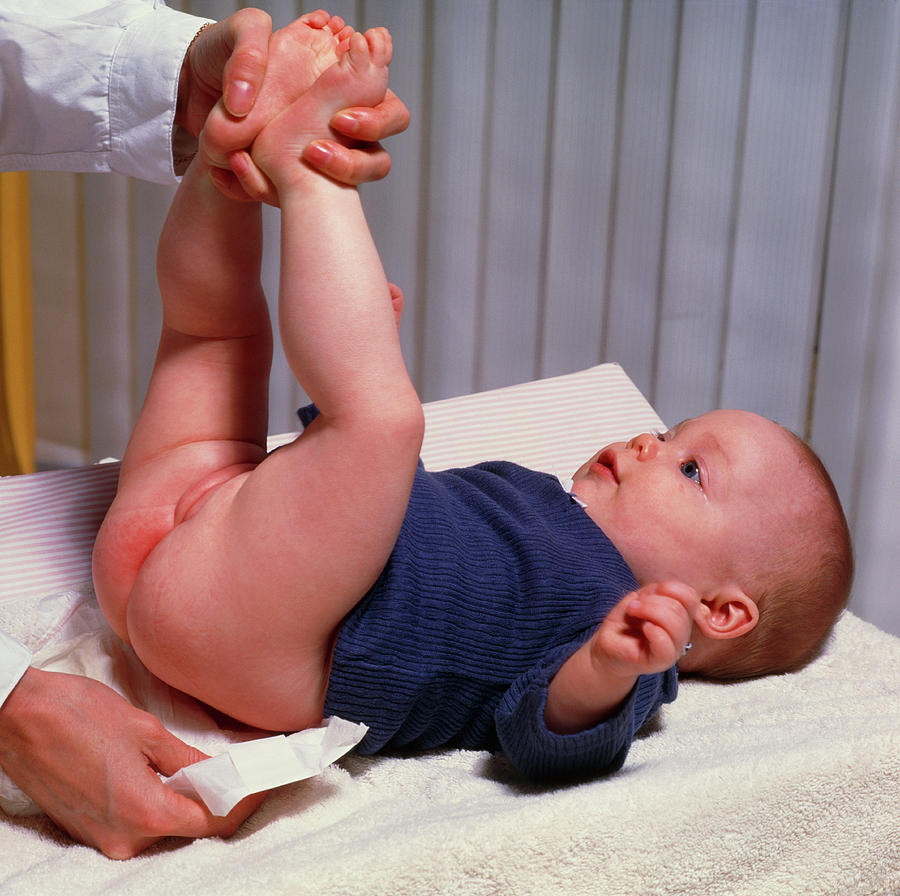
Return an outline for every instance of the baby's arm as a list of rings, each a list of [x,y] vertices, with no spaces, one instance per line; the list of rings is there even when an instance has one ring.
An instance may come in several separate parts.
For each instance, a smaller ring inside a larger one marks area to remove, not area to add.
[[[570,734],[591,728],[612,714],[630,693],[639,675],[661,672],[673,666],[682,654],[689,639],[695,614],[700,602],[699,596],[691,587],[679,582],[648,584],[627,595],[613,609],[586,643],[567,660],[550,682],[544,720],[550,730],[560,734]]]

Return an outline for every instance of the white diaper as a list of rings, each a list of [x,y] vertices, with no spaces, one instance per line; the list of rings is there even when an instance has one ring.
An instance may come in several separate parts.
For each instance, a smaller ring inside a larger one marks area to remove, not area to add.
[[[332,718],[326,726],[287,736],[269,737],[236,724],[230,728],[201,704],[151,675],[129,647],[109,629],[89,582],[80,587],[63,593],[0,602],[0,629],[23,643],[33,652],[33,666],[47,670],[82,675],[104,683],[134,705],[153,714],[176,736],[213,757],[184,769],[165,781],[179,792],[203,800],[214,814],[225,815],[243,796],[316,775],[358,743],[366,733],[367,727]],[[9,815],[40,814],[40,808],[0,770],[0,807]]]

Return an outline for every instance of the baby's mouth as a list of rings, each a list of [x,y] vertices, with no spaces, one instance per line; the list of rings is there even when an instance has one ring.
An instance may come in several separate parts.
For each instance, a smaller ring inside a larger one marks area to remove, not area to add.
[[[612,449],[604,449],[598,456],[591,467],[593,471],[606,478],[610,478],[618,485],[619,479],[616,463],[617,455]]]

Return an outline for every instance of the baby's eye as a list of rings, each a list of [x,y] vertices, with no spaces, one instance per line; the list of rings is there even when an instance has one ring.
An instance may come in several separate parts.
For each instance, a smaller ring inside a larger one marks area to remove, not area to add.
[[[680,469],[683,475],[700,485],[702,485],[700,469],[698,464],[693,458],[680,463]]]

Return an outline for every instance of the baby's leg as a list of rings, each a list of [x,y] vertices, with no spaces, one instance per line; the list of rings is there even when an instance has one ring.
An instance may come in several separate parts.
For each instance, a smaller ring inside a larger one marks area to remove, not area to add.
[[[380,33],[353,40],[346,56],[323,75],[310,92],[259,136],[260,161],[278,189],[283,211],[280,313],[286,353],[300,381],[322,412],[300,439],[255,465],[253,461],[206,492],[194,506],[178,511],[170,530],[142,561],[127,603],[126,630],[141,658],[158,676],[248,723],[279,730],[315,724],[321,716],[332,646],[340,621],[375,581],[389,556],[405,511],[422,436],[422,410],[403,364],[390,293],[355,193],[307,170],[297,159],[308,135],[318,135],[336,109],[381,98],[390,51],[389,37]]]
[[[272,337],[266,302],[259,281],[261,246],[260,211],[256,205],[228,201],[216,191],[200,158],[191,165],[172,203],[158,246],[158,276],[163,308],[163,327],[147,395],[124,456],[117,495],[100,530],[94,551],[94,581],[100,603],[114,631],[128,641],[127,606],[134,582],[146,557],[191,510],[212,482],[223,482],[255,466],[265,455],[268,377],[271,360]]]
[[[253,146],[253,160],[276,185],[282,208],[282,272],[279,308],[280,328],[286,356],[299,382],[317,404],[323,417],[348,413],[350,400],[360,399],[367,412],[373,397],[378,396],[383,406],[389,395],[384,391],[397,385],[406,396],[410,384],[399,348],[394,317],[388,313],[390,290],[365,220],[357,191],[329,181],[299,161],[305,145],[329,133],[330,116],[349,102],[359,106],[378,103],[387,89],[387,69],[392,50],[389,32],[377,28],[351,37],[349,51],[322,75],[311,90],[274,120],[262,133]],[[356,384],[364,382],[369,385],[361,392]]]
[[[259,282],[260,242],[259,208],[249,204],[230,203],[213,190],[201,157],[191,167],[174,200],[160,241],[158,266],[165,324],[148,394],[125,455],[117,498],[100,534],[95,555],[95,577],[105,612],[116,631],[127,639],[126,606],[137,571],[150,551],[195,505],[211,486],[246,471],[264,457],[267,426],[267,384],[271,353],[271,327]],[[336,62],[353,30],[321,10],[294,21],[271,39],[266,83],[252,115],[237,123],[220,103],[207,119],[207,129],[244,127],[248,143],[261,125],[313,84],[319,74]]]

